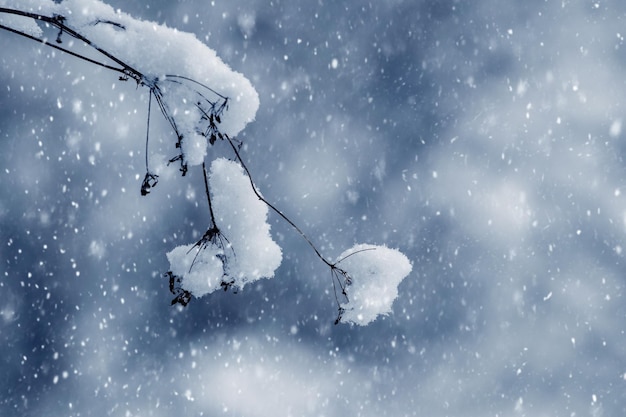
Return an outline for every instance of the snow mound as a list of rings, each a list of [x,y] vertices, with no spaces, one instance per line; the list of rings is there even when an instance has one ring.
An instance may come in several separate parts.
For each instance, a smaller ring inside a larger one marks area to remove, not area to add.
[[[242,287],[245,283],[253,281],[263,277],[273,277],[275,271],[282,261],[282,253],[280,248],[272,239],[270,235],[270,226],[267,222],[268,207],[256,195],[252,189],[250,181],[239,163],[223,158],[219,158],[212,162],[211,168],[210,181],[217,224],[231,243],[235,253],[235,262],[229,263],[228,275],[234,278],[237,286]]]
[[[242,167],[236,162],[221,158],[212,162],[209,174],[209,183],[214,214],[219,233],[210,230],[199,243],[177,247],[167,254],[172,274],[182,278],[181,288],[198,297],[226,287],[242,288],[247,284],[262,278],[271,278],[282,261],[282,250],[270,237],[270,226],[267,222],[268,208],[256,195],[252,189],[251,184]]]
[[[223,255],[223,250],[215,245],[210,245],[206,247],[200,247],[199,245],[191,244],[176,247],[166,255],[170,265],[170,271],[176,276],[183,278],[182,288],[195,296],[200,297],[221,287],[223,276],[223,265],[219,256]]]
[[[347,302],[339,304],[343,310],[339,321],[346,323],[354,323],[360,325],[366,325],[373,321],[380,315],[386,315],[391,312],[392,303],[398,297],[398,287],[400,283],[412,270],[411,264],[406,256],[397,250],[391,249],[386,247],[367,244],[357,244],[340,255],[335,265],[346,273],[347,281],[344,286]]]

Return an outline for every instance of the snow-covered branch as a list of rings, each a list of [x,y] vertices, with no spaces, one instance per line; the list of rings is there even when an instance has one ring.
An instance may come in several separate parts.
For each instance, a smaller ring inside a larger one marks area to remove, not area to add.
[[[301,235],[330,270],[338,311],[337,321],[364,325],[389,312],[399,284],[411,271],[410,261],[399,251],[382,246],[359,244],[341,254],[335,263],[324,257],[310,238],[290,219],[262,196],[240,154],[234,138],[254,118],[259,105],[258,93],[242,74],[233,71],[209,48],[194,36],[156,23],[138,20],[97,0],[65,0],[60,3],[37,0],[0,0],[0,28],[46,45],[88,62],[119,73],[121,81],[134,80],[138,86],[149,88],[148,113],[146,128],[146,174],[141,186],[141,195],[147,195],[157,184],[159,177],[148,168],[151,111],[153,98],[178,139],[173,145],[176,153],[169,162],[178,162],[183,176],[191,166],[202,166],[210,217],[207,230],[200,240],[191,244],[178,246],[168,253],[170,290],[175,296],[172,302],[185,305],[194,297],[201,297],[218,289],[241,289],[247,284],[262,278],[273,277],[282,260],[282,250],[272,239],[267,221],[268,209],[274,211]],[[234,154],[234,161],[220,158],[211,163],[208,176],[205,167],[207,148],[219,141],[228,143]],[[45,35],[53,29],[52,37]],[[79,42],[65,42],[69,38]]]

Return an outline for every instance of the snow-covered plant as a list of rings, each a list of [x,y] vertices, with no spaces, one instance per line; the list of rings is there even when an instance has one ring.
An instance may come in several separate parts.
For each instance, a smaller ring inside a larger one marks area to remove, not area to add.
[[[209,48],[192,35],[151,22],[138,20],[97,0],[0,0],[0,28],[44,44],[91,63],[119,73],[119,80],[136,82],[137,86],[149,88],[146,140],[146,172],[140,188],[141,195],[148,195],[158,183],[158,175],[148,167],[150,119],[153,98],[176,135],[175,153],[168,162],[178,163],[183,176],[193,165],[202,167],[210,220],[206,232],[196,243],[178,246],[166,254],[171,268],[166,274],[174,297],[172,304],[187,305],[193,297],[201,297],[218,289],[238,291],[246,285],[259,279],[273,277],[282,260],[282,250],[272,239],[267,221],[268,208],[279,215],[303,237],[317,255],[330,269],[338,311],[336,323],[347,322],[366,325],[382,314],[388,314],[398,293],[398,285],[411,272],[411,264],[404,254],[383,246],[359,244],[341,254],[335,262],[329,261],[295,223],[262,196],[240,154],[240,144],[235,137],[255,116],[259,103],[258,93],[243,75],[233,71]],[[234,161],[220,158],[212,161],[208,175],[205,163],[208,147],[219,142],[226,143],[234,153]],[[55,31],[51,37],[45,34],[51,30]]]
[[[338,297],[337,285],[341,290],[341,298],[338,298],[339,312],[337,322],[342,321],[365,325],[376,319],[378,315],[390,313],[393,301],[398,297],[398,287],[400,283],[411,271],[412,267],[407,257],[400,252],[386,247],[367,244],[358,244],[340,254],[337,261],[331,267],[335,289],[335,293]]]
[[[230,288],[241,289],[247,283],[263,278],[271,278],[281,262],[282,256],[281,248],[271,239],[269,225],[266,221],[268,208],[251,190],[249,181],[242,168],[237,162],[219,158],[212,162],[208,182],[211,196],[209,203],[211,218],[211,226],[200,240],[194,244],[179,246],[167,254],[171,269],[168,273],[170,279],[180,283],[182,288],[177,297],[182,296],[182,300],[176,300],[184,304],[187,300],[186,291],[197,298],[221,288],[226,289]]]

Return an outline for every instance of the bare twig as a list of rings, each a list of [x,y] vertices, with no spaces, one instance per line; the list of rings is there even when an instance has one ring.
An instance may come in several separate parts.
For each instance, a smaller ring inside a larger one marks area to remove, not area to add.
[[[158,175],[150,172],[149,167],[149,138],[150,120],[151,110],[152,92],[150,89],[147,118],[146,140],[145,155],[145,160],[146,172],[141,188],[141,195],[145,196],[150,193],[151,188],[155,187],[158,182]]]
[[[251,175],[238,150],[228,135],[224,135],[228,141],[236,156],[246,173],[251,184],[251,187],[257,198],[267,205],[271,209],[287,222],[288,224],[292,226],[310,246],[321,261],[322,260],[328,267],[334,268],[334,264],[329,261],[324,257],[313,243],[299,227],[281,211],[262,196],[257,190]]]

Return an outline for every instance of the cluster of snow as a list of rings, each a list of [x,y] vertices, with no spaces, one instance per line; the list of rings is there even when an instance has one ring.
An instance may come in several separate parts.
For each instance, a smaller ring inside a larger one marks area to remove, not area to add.
[[[345,271],[350,281],[345,286],[347,302],[340,304],[343,312],[340,318],[341,322],[366,325],[373,321],[380,315],[385,315],[391,312],[392,303],[398,297],[398,287],[400,283],[412,270],[411,264],[406,256],[397,250],[391,249],[386,247],[367,244],[358,244],[343,252],[339,257],[336,266]]]
[[[209,182],[213,209],[217,226],[221,234],[203,244],[179,246],[167,254],[171,272],[182,278],[182,288],[199,297],[219,289],[225,284],[232,285],[237,288],[243,288],[245,284],[264,278],[271,278],[282,261],[282,253],[280,247],[270,237],[270,225],[266,222],[268,208],[256,195],[252,189],[249,179],[240,165],[236,162],[221,158],[212,162],[209,175]]]
[[[221,133],[233,136],[239,133],[254,118],[259,105],[258,94],[249,81],[242,74],[235,72],[218,57],[216,53],[193,35],[153,22],[138,20],[98,0],[65,0],[57,4],[51,0],[0,0],[0,6],[51,17],[60,16],[65,17],[64,24],[80,33],[99,48],[109,53],[143,75],[145,79],[158,86],[165,105],[183,139],[181,144],[185,162],[191,165],[200,165],[206,156],[207,138],[198,134],[200,119],[208,113],[206,106],[201,110],[197,105],[200,100],[215,102],[228,98],[228,110],[221,114],[219,129]],[[36,37],[41,37],[43,33],[36,20],[1,12],[1,24]],[[61,35],[61,40],[69,40],[69,35]],[[102,56],[103,60],[110,64],[115,65]]]

